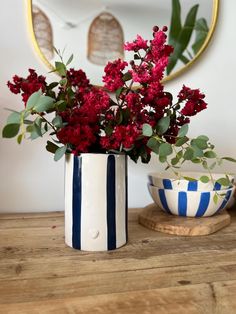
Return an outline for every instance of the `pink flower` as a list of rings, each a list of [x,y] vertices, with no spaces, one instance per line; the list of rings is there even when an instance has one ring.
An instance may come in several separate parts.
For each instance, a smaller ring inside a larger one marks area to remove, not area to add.
[[[132,42],[128,42],[124,45],[124,49],[127,51],[134,51],[136,52],[142,49],[145,50],[148,48],[147,41],[148,40],[144,40],[140,35],[137,35],[137,38]]]
[[[105,75],[103,77],[103,82],[105,83],[104,87],[110,91],[113,92],[124,85],[124,82],[122,78],[123,77],[123,73],[122,72],[128,64],[128,63],[123,61],[120,59],[119,59],[112,62],[109,62],[106,66],[104,70],[105,71]]]
[[[150,82],[151,77],[148,68],[148,64],[146,63],[144,63],[139,66],[135,65],[131,68],[133,69],[128,71],[131,73],[133,81],[136,82],[140,82],[138,83],[144,84]]]

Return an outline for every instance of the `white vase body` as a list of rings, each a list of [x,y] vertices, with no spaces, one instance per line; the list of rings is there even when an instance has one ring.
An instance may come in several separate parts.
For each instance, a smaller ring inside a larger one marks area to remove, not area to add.
[[[78,250],[93,251],[103,251],[116,249],[126,244],[127,240],[127,159],[126,155],[85,153],[79,156],[75,156],[71,154],[66,156],[65,173],[65,241],[67,245]]]

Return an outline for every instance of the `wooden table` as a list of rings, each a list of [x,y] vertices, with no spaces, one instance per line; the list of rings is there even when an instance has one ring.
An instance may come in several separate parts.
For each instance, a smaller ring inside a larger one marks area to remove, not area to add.
[[[37,313],[121,313],[190,314],[214,313],[221,314],[236,314],[236,211],[231,209],[232,219],[231,225],[212,235],[199,237],[181,237],[164,234],[146,229],[137,223],[137,217],[138,209],[130,210],[129,221],[129,244],[115,251],[100,253],[79,252],[64,245],[64,222],[63,213],[24,214],[0,215],[0,314]]]

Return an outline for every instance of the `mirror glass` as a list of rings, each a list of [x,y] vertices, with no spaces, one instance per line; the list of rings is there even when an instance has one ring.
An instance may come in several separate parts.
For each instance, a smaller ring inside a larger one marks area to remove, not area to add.
[[[173,77],[180,73],[197,59],[206,47],[214,31],[218,10],[218,0],[148,0],[144,1],[130,0],[38,0],[28,0],[31,25],[36,48],[44,62],[50,67],[58,58],[54,51],[53,47],[64,52],[65,62],[73,52],[74,58],[70,67],[82,68],[86,73],[92,84],[102,85],[103,68],[107,62],[118,58],[131,59],[132,53],[123,51],[123,44],[128,41],[132,41],[138,34],[147,39],[151,39],[153,25],[168,26],[169,36],[169,43],[175,47],[175,51],[170,60],[164,81]]]

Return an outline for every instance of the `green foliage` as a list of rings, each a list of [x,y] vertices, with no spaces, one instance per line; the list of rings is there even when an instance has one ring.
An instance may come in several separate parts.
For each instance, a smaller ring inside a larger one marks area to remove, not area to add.
[[[2,135],[5,138],[11,138],[15,137],[18,133],[20,128],[20,124],[15,123],[13,124],[8,124],[3,128]]]
[[[55,151],[54,160],[57,161],[61,159],[64,155],[66,153],[67,147],[68,146],[64,146],[60,147]]]
[[[152,136],[153,133],[151,125],[150,125],[146,123],[144,124],[143,124],[142,128],[142,132],[144,136],[148,136],[148,137]]]
[[[184,64],[189,63],[193,56],[197,54],[203,45],[205,41],[208,34],[209,30],[206,19],[202,18],[197,19],[197,15],[199,6],[198,4],[194,5],[188,12],[184,23],[182,23],[181,18],[181,5],[179,0],[172,0],[172,12],[170,24],[169,39],[169,44],[174,47],[174,51],[169,60],[169,63],[167,69],[167,74],[169,75],[176,65],[179,59]],[[193,33],[195,34],[194,42],[191,47],[192,51],[190,54],[189,46]],[[187,52],[188,56],[184,55],[185,52]]]
[[[188,124],[184,124],[183,127],[182,125],[178,133],[177,137],[185,137],[188,132]]]
[[[158,122],[156,127],[156,131],[158,135],[162,135],[163,134],[168,130],[170,123],[170,117],[168,116],[161,118]]]

